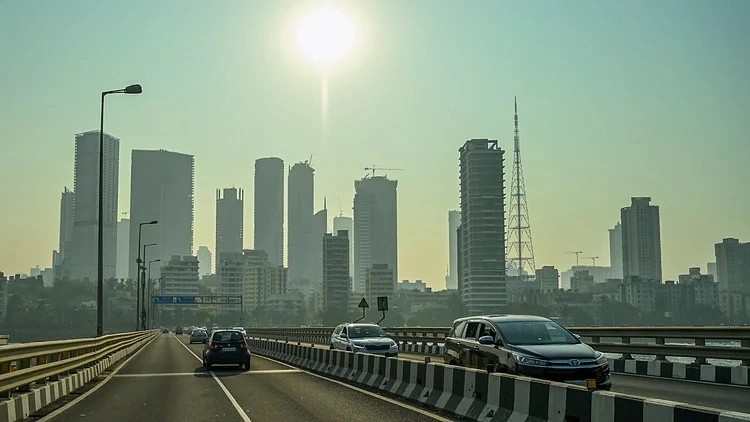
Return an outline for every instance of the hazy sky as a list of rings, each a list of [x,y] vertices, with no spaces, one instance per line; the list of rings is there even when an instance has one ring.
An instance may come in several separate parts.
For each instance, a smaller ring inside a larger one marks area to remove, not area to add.
[[[65,185],[72,188],[74,133],[98,128],[99,92],[137,82],[144,86],[143,96],[109,96],[105,130],[121,139],[120,211],[129,210],[130,150],[162,148],[195,155],[195,245],[214,245],[214,189],[233,185],[246,189],[245,245],[252,247],[252,171],[255,158],[279,155],[288,165],[313,157],[317,207],[327,195],[330,215],[351,214],[353,183],[370,164],[407,170],[389,174],[399,180],[399,279],[423,279],[442,289],[448,254],[447,213],[458,206],[458,148],[469,137],[496,137],[506,150],[507,180],[511,179],[513,96],[519,97],[523,159],[537,264],[569,268],[575,258],[562,252],[577,249],[608,263],[607,230],[618,221],[620,208],[629,205],[631,196],[649,196],[660,206],[664,276],[670,278],[714,259],[713,244],[728,236],[750,240],[750,1],[481,1],[393,0],[333,2],[356,21],[358,37],[354,52],[331,70],[327,137],[322,136],[319,73],[296,50],[292,36],[296,23],[307,10],[330,2],[146,0],[124,1],[0,1],[0,73],[4,82],[0,98],[0,199],[0,271],[26,273],[32,265],[49,266],[58,241],[59,199]]]

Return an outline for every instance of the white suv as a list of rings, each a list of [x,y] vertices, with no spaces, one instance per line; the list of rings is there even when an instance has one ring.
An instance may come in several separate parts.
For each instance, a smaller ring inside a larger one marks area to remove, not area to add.
[[[398,344],[392,339],[385,332],[380,326],[373,324],[346,323],[336,327],[330,338],[330,349],[335,350],[341,350],[382,355],[389,357],[398,357]]]

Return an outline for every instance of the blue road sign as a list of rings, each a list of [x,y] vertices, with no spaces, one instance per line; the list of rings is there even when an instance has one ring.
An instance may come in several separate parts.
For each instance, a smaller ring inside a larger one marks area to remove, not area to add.
[[[196,304],[196,296],[154,296],[154,304]]]
[[[229,304],[242,305],[242,296],[180,296],[162,295],[153,297],[154,304],[191,304],[206,305]]]

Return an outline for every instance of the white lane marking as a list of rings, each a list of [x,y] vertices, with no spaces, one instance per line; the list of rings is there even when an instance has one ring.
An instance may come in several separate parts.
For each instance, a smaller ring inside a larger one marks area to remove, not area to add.
[[[58,416],[67,410],[80,402],[99,389],[111,379],[124,367],[133,359],[144,350],[156,339],[161,336],[155,336],[145,344],[137,351],[128,358],[110,374],[103,380],[82,395],[63,406],[41,418],[38,422],[46,422]]]
[[[236,410],[244,422],[251,422],[249,417],[226,387],[216,375],[213,371],[209,371],[212,377],[217,383]],[[181,345],[193,356],[202,363],[202,358],[198,356],[174,334],[172,335],[178,342]]]
[[[452,420],[440,416],[424,410],[375,393],[369,391],[349,384],[308,371],[302,370],[302,372],[340,385],[370,396],[387,402],[412,411],[442,422],[452,422]],[[298,368],[284,362],[278,361],[264,356],[254,355],[257,357],[261,357],[264,359],[292,368]]]
[[[156,373],[134,374],[119,374],[114,377],[118,378],[138,378],[159,377],[182,376],[210,376],[209,372],[184,372],[182,373]],[[244,372],[234,371],[218,372],[222,375],[226,374],[229,375],[243,375],[266,374],[289,373],[300,373],[303,371],[299,369],[281,369],[277,370],[257,370]]]

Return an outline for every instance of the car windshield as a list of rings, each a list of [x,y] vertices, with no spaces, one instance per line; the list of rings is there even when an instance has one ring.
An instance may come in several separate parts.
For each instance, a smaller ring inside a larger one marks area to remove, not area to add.
[[[244,339],[241,333],[236,331],[222,331],[220,332],[216,332],[213,334],[212,341],[217,342],[242,341]]]
[[[372,325],[374,326],[349,326],[349,338],[357,338],[380,337],[384,337],[385,333],[381,327]]]
[[[556,344],[574,344],[578,343],[577,338],[557,323],[550,321],[511,321],[497,323],[499,329],[509,344],[517,345],[533,345]]]

